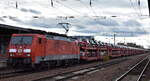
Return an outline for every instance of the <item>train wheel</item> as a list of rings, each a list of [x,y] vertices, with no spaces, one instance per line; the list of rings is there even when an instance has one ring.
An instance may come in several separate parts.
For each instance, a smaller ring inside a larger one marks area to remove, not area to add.
[[[56,62],[56,66],[61,66],[62,65],[62,61],[61,60],[57,60]]]
[[[69,60],[65,60],[65,66],[68,66],[69,64]]]

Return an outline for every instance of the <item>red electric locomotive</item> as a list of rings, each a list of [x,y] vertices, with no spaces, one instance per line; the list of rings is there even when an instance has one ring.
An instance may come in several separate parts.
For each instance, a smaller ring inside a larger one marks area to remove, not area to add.
[[[60,64],[60,61],[67,62],[69,61],[67,60],[79,60],[80,58],[79,54],[80,54],[78,45],[74,40],[67,37],[59,36],[48,35],[34,34],[13,34],[11,39],[8,51],[9,60],[8,58],[8,64],[14,66],[25,65],[29,65],[33,67],[33,66],[38,65],[44,64],[51,65],[55,65]]]

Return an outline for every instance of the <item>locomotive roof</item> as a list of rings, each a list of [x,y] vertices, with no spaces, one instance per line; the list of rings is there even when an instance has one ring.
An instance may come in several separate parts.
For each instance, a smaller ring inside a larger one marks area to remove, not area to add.
[[[71,41],[73,41],[76,40],[71,37],[65,36],[61,36],[55,35],[57,36],[51,35],[50,34],[45,36],[49,39],[60,40]]]
[[[94,39],[94,36],[71,36],[72,38],[79,39]]]

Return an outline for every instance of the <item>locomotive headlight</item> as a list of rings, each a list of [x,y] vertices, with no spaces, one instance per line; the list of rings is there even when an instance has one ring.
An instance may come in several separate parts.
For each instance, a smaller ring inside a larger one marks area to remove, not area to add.
[[[31,53],[31,49],[24,49],[24,53]]]
[[[30,54],[26,54],[26,56],[32,56]]]
[[[9,49],[10,54],[11,53],[14,53],[18,51],[15,49]]]

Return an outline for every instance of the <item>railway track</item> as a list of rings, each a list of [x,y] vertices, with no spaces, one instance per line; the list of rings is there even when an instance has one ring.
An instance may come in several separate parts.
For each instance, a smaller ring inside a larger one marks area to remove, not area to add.
[[[97,65],[84,68],[83,68],[76,70],[68,72],[57,74],[50,76],[42,78],[35,80],[32,81],[64,81],[72,79],[77,78],[81,76],[86,74],[90,74],[100,70],[101,69],[112,65],[120,63],[127,60],[128,59],[119,59],[117,60],[103,64],[99,64]]]
[[[150,69],[150,57],[148,56],[142,60],[135,65],[123,74],[114,81],[145,81],[147,80],[143,80],[143,79],[145,75],[148,70],[149,67]]]
[[[25,75],[32,73],[35,73],[42,72],[46,71],[50,69],[51,70],[53,70],[61,68],[62,67],[55,67],[51,68],[47,69],[49,68],[44,69],[46,68],[39,70],[33,70],[35,71],[31,70],[20,70],[10,69],[6,69],[0,72],[0,79],[10,78],[13,77]],[[70,67],[77,66],[81,64],[77,64],[72,66],[67,66]],[[86,65],[88,63],[81,63],[82,65]],[[63,66],[62,68],[64,68]]]
[[[24,75],[32,72],[30,71],[32,70],[15,70],[11,71],[5,72],[0,73],[0,79],[2,79],[12,77]]]
[[[25,70],[18,70],[10,69],[12,70],[7,69],[1,72],[0,73],[0,79],[10,78],[13,77],[25,75],[33,73],[43,72],[49,70],[53,70],[61,68],[65,68],[63,67],[54,67],[50,68],[45,68],[38,70],[40,69],[36,70],[29,69]],[[69,66],[64,66],[67,67],[71,67],[81,65],[79,64],[75,64],[77,65]],[[86,65],[88,63],[81,63],[82,65]]]
[[[122,58],[116,59],[115,60],[108,62],[104,63],[100,63],[96,65],[84,68],[83,68],[76,70],[72,71],[59,74],[53,75],[51,77],[51,75],[48,77],[35,80],[33,81],[44,81],[50,78],[53,79],[55,80],[53,81],[62,81],[62,80],[74,78],[82,75],[98,71],[99,69],[107,67],[112,65],[117,64],[119,63],[127,60],[131,58],[130,57],[126,58],[126,57]],[[0,71],[0,79],[2,79],[2,80],[6,78],[12,78],[18,76],[26,75],[34,73],[43,72],[48,70],[37,71],[33,71],[29,70],[31,71],[27,70],[29,71],[25,70],[16,70],[18,71],[7,72],[1,73]],[[72,66],[71,66],[69,67],[74,67]],[[56,67],[55,69],[57,69]]]

